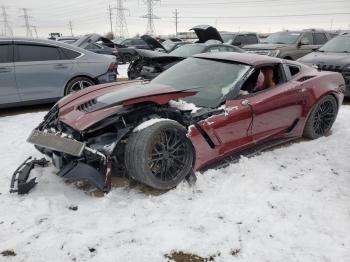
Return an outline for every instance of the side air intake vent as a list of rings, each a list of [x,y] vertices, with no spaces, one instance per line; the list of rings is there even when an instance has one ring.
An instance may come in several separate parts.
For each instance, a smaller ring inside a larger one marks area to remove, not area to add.
[[[304,76],[300,78],[296,81],[303,82],[310,79],[316,77],[314,76]]]

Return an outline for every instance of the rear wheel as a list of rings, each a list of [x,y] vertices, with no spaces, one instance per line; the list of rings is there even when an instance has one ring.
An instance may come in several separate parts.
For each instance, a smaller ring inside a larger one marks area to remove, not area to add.
[[[156,189],[165,190],[170,189],[178,185],[190,172],[192,168],[193,154],[192,145],[186,136],[187,130],[177,122],[169,120],[163,120],[132,134],[131,133],[125,149],[125,163],[128,174],[134,179]]]
[[[67,95],[78,91],[90,86],[95,85],[95,83],[90,79],[86,77],[78,77],[69,81],[65,89],[65,95]]]
[[[325,135],[329,132],[336,118],[338,110],[336,99],[333,96],[329,95],[321,99],[315,106],[312,110],[307,121],[304,129],[303,136],[308,138],[315,139]]]

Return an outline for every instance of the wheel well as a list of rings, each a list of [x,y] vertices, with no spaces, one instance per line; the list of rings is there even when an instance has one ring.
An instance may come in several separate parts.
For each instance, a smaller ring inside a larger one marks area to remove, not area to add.
[[[92,81],[96,84],[98,84],[97,79],[86,75],[77,75],[79,76],[75,76],[70,79],[66,82],[66,84],[64,88],[63,95],[65,94],[68,84],[73,80],[77,78],[82,77],[86,78]]]

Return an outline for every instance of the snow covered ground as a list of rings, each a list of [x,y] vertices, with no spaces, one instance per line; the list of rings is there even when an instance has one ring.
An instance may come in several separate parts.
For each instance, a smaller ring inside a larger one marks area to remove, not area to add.
[[[330,136],[313,141],[301,141],[269,151],[250,159],[242,158],[240,162],[219,170],[211,170],[198,175],[198,180],[194,188],[184,183],[173,190],[158,196],[143,193],[139,188],[122,187],[114,188],[106,197],[96,198],[55,176],[53,167],[38,169],[32,174],[38,177],[39,183],[28,196],[19,196],[8,192],[11,173],[28,156],[42,157],[39,153],[25,141],[30,131],[42,120],[43,112],[4,117],[0,118],[0,161],[1,165],[0,188],[0,252],[13,250],[17,256],[4,257],[0,253],[0,261],[131,261],[167,261],[164,255],[178,250],[207,258],[215,254],[215,261],[337,261],[350,261],[350,106],[343,106]]]

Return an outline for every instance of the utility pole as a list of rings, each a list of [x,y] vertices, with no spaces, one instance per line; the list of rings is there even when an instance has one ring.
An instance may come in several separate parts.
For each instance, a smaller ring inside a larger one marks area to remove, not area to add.
[[[146,18],[148,19],[147,30],[147,34],[152,35],[156,34],[155,33],[155,29],[153,20],[155,19],[159,19],[159,17],[155,15],[154,16],[153,10],[154,6],[159,2],[162,0],[144,0],[144,2],[147,6],[147,14],[143,16],[140,17],[142,18]]]
[[[25,21],[25,25],[24,26],[26,29],[26,35],[27,37],[31,37],[31,38],[33,37],[30,23],[29,22],[29,17],[28,13],[29,9],[27,8],[20,8],[20,10],[22,10],[24,14],[23,16]]]
[[[73,24],[71,20],[70,19],[68,26],[69,24],[69,28],[70,30],[71,36],[74,36],[73,31]]]
[[[176,33],[176,37],[178,33],[178,16],[179,14],[177,9],[175,9],[174,14],[175,21]]]
[[[5,6],[1,6],[2,14],[2,21],[1,21],[3,24],[3,35],[6,36],[6,35],[13,36],[13,32],[11,27],[9,23],[7,14],[6,9],[8,9],[9,8]]]
[[[110,5],[110,3],[107,10],[108,10],[110,25],[110,32],[112,33],[113,32],[112,21],[112,10],[113,10]]]
[[[119,35],[119,37],[126,37],[129,35],[126,21],[124,13],[124,11],[128,11],[130,16],[130,12],[129,9],[128,9],[123,6],[123,1],[125,0],[117,0],[117,6],[115,9],[117,10],[116,25],[116,36]],[[118,31],[119,28],[119,33]]]

